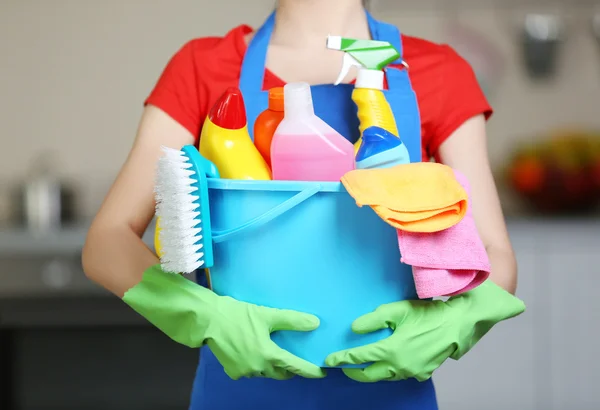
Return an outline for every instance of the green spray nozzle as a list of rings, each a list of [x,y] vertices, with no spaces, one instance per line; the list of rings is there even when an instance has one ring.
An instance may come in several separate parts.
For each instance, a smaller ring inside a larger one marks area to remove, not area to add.
[[[363,69],[381,72],[386,66],[396,61],[401,57],[399,51],[391,44],[385,41],[352,39],[339,36],[327,36],[327,48],[334,50],[339,50],[345,52],[342,69],[339,76],[334,85],[339,85],[350,69],[353,66]],[[402,60],[403,65],[408,68],[408,65]]]

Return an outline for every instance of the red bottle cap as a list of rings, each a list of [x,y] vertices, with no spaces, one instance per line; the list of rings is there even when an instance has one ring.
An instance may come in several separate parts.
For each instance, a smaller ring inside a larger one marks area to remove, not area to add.
[[[225,129],[240,129],[247,125],[246,118],[245,105],[241,91],[237,88],[233,87],[229,87],[221,97],[216,102],[209,113],[209,119],[216,125]]]

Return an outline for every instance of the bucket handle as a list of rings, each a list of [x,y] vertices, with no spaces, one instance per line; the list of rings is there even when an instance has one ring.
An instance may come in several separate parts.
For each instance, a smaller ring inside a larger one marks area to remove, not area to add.
[[[313,196],[321,190],[321,184],[316,184],[302,191],[268,211],[237,227],[220,231],[212,231],[212,239],[215,244],[229,240],[246,231],[251,229],[255,229],[262,226],[288,211]]]

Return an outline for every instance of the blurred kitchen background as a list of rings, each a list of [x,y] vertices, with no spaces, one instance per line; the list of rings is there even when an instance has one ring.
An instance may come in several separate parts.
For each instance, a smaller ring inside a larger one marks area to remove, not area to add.
[[[257,27],[273,6],[274,0],[100,0],[0,0],[0,123],[2,127],[0,165],[0,410],[100,409],[186,409],[198,352],[176,345],[85,279],[80,266],[80,253],[88,225],[130,149],[142,109],[142,104],[171,55],[190,38],[222,34],[241,22]],[[375,16],[398,25],[404,33],[451,44],[471,62],[496,112],[489,124],[489,150],[520,266],[519,295],[529,306],[525,315],[500,325],[460,362],[446,363],[435,375],[442,410],[508,409],[587,410],[600,408],[598,341],[600,312],[594,293],[600,284],[600,211],[600,1],[553,0],[373,0],[370,7]]]

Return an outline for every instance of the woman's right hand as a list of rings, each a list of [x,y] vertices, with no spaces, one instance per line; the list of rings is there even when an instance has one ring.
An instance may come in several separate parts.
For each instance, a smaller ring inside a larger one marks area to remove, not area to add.
[[[272,332],[284,330],[293,331],[313,331],[320,325],[319,320],[316,316],[295,311],[269,308],[238,301],[229,297],[216,296],[214,307],[210,313],[211,319],[205,334],[206,342],[224,368],[227,375],[235,380],[244,377],[264,377],[281,380],[290,379],[296,374],[307,378],[321,378],[325,376],[324,370],[319,367],[300,358],[281,348],[272,341],[270,336]]]
[[[144,272],[142,280],[124,294],[123,301],[175,341],[194,348],[207,344],[224,368],[227,375],[235,380],[245,377],[263,377],[282,380],[298,375],[308,378],[321,378],[325,376],[325,371],[319,367],[300,358],[281,348],[272,341],[270,336],[272,332],[284,330],[293,331],[313,331],[320,325],[318,317],[309,314],[259,306],[239,301],[229,297],[221,296],[179,275],[163,272],[159,265],[155,265]]]

